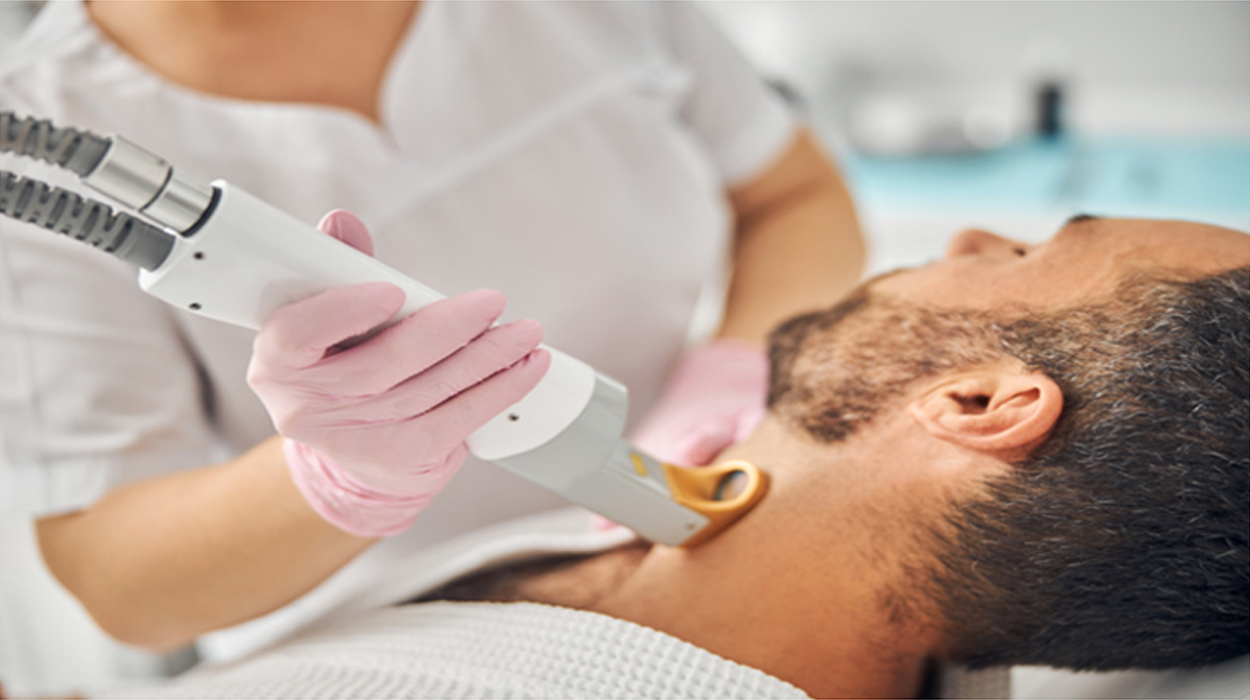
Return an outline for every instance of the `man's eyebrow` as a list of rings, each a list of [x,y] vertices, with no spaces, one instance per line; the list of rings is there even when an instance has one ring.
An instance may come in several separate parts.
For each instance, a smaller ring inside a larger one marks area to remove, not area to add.
[[[1099,219],[1102,217],[1086,213],[1079,213],[1067,220],[1063,225],[1066,226],[1089,221],[1094,221]]]

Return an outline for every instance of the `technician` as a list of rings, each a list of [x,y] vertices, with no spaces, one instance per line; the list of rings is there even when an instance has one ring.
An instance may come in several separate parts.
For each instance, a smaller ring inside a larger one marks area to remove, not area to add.
[[[465,366],[508,385],[493,393],[446,381],[429,416],[458,402],[456,414],[401,445],[372,445],[394,456],[406,450],[454,481],[422,485],[423,508],[413,527],[369,530],[369,520],[331,524],[306,481],[323,463],[293,465],[298,448],[274,434],[274,422],[247,382],[248,366],[271,404],[303,386],[259,346],[253,362],[253,333],[172,309],[138,290],[133,269],[78,244],[5,220],[0,225],[0,505],[33,516],[45,563],[108,632],[126,643],[167,650],[200,637],[202,654],[228,659],[297,627],[384,579],[397,562],[417,562],[449,537],[508,518],[565,504],[541,489],[470,457],[455,443],[480,413],[496,413],[542,373],[537,324],[515,319],[539,319],[547,341],[629,386],[636,442],[664,460],[702,464],[751,427],[763,408],[767,369],[762,342],[771,325],[790,314],[831,303],[859,278],[865,253],[854,210],[840,177],[811,137],[695,7],[678,3],[50,2],[0,67],[0,108],[131,139],[206,180],[220,176],[310,223],[336,207],[355,212],[328,217],[321,227],[446,295],[460,295],[387,356],[397,362],[431,361],[488,326],[504,303],[502,353],[485,353]],[[721,323],[711,338],[686,345],[697,302],[728,266],[732,270]],[[316,344],[320,316],[304,307],[297,326]],[[15,159],[1,165],[55,181],[55,174]],[[370,309],[390,303],[384,293],[361,302]]]

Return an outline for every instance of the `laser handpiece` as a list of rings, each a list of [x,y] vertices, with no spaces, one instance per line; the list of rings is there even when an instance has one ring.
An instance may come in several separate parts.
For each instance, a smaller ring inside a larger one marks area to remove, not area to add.
[[[203,316],[254,329],[276,308],[337,286],[383,281],[403,288],[408,299],[391,323],[444,297],[378,261],[338,241],[221,179],[206,185],[177,172],[171,164],[118,136],[103,137],[0,111],[0,150],[38,159],[75,173],[85,184],[139,214],[134,216],[57,187],[0,170],[0,213],[86,242],[138,266],[141,289],[169,303]],[[728,462],[707,468],[687,469],[665,464],[639,451],[622,438],[629,395],[622,385],[569,355],[548,347],[552,357],[547,375],[531,393],[470,436],[466,443],[474,454],[629,528],[648,540],[669,545],[692,545],[710,538],[750,510],[766,493],[767,476],[748,462]]]

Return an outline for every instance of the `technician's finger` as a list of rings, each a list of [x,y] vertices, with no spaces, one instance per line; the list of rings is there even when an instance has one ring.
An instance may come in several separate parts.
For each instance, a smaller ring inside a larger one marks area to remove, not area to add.
[[[264,321],[254,343],[254,359],[268,366],[298,368],[310,365],[322,359],[329,348],[378,326],[393,316],[402,306],[406,298],[404,292],[395,285],[379,282],[330,289],[306,299],[278,308]]]
[[[543,350],[536,350],[512,367],[463,392],[429,412],[405,421],[365,426],[349,431],[336,431],[332,437],[334,454],[360,454],[367,448],[374,453],[384,452],[388,456],[378,459],[379,463],[403,463],[402,456],[442,454],[453,449],[484,424],[517,402],[538,384],[550,364],[550,354]]]
[[[542,379],[550,365],[551,357],[547,351],[540,349],[532,352],[514,366],[457,395],[433,410],[408,422],[419,427],[421,432],[433,438],[432,450],[449,449],[526,396]]]
[[[486,332],[502,312],[506,302],[502,294],[493,290],[480,290],[429,304],[369,340],[331,356],[303,373],[302,381],[331,393],[344,396],[362,396],[382,393],[427,369],[456,352]]]
[[[352,404],[349,408],[353,420],[370,422],[399,421],[411,418],[431,410],[448,400],[515,364],[537,348],[542,338],[542,326],[536,321],[524,320],[493,328],[432,367],[400,384],[363,402]]]
[[[352,213],[341,209],[336,209],[326,214],[316,226],[319,230],[336,239],[343,242],[360,251],[372,256],[374,252],[373,241],[364,223]]]

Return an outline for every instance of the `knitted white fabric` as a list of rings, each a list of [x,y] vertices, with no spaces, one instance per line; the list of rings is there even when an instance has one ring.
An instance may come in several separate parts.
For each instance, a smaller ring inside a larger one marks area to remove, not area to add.
[[[246,661],[187,674],[170,684],[147,689],[127,689],[109,697],[144,698],[780,698],[808,698],[806,694],[788,683],[652,629],[595,613],[531,603],[451,603],[443,602],[387,608],[306,633]]]

